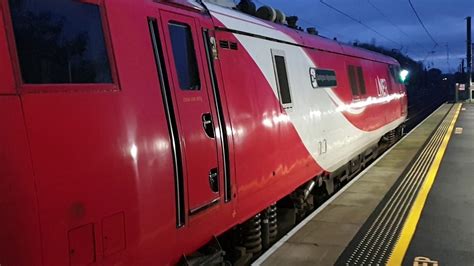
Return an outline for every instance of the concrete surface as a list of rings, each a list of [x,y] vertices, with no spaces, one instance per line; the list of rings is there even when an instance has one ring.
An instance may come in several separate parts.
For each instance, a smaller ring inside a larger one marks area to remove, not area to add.
[[[474,136],[474,104],[463,104],[464,111],[461,111],[455,127],[463,128],[462,134],[453,134],[447,148],[435,180],[424,207],[413,238],[405,256],[403,265],[413,265],[414,257],[426,257],[438,262],[439,265],[474,265]]]
[[[451,105],[445,104],[407,137],[400,141],[395,148],[378,162],[356,182],[325,208],[270,256],[262,265],[333,265],[349,243],[385,195],[405,169],[419,150],[427,140],[450,109]]]

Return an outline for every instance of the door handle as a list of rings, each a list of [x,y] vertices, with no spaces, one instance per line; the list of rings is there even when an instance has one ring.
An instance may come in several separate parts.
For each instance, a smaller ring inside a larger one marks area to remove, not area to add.
[[[212,117],[210,113],[204,113],[202,116],[202,118],[203,128],[206,134],[209,138],[215,138],[214,126],[213,125]]]
[[[214,168],[210,170],[209,175],[209,183],[211,190],[211,191],[216,193],[219,192],[218,172],[218,169],[216,168]]]

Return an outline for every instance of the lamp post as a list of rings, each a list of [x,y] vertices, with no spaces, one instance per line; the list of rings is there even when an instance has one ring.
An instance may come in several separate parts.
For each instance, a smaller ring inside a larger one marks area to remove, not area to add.
[[[467,17],[466,18],[466,23],[467,37],[466,41],[467,41],[466,53],[467,67],[467,81],[465,86],[469,93],[469,99],[472,103],[473,98],[472,77],[472,53],[471,22],[471,17],[469,16]]]

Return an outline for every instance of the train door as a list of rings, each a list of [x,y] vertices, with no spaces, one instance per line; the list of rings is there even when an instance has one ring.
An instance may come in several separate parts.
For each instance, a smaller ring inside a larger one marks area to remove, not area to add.
[[[186,192],[188,201],[187,213],[193,215],[219,202],[220,196],[220,183],[218,143],[216,139],[214,106],[212,106],[211,90],[208,86],[209,76],[204,67],[199,41],[201,36],[198,32],[197,21],[192,17],[169,12],[161,11],[161,27],[162,31],[161,40],[163,46],[162,50],[166,57],[165,63],[168,75],[168,87],[173,114],[176,124],[182,162],[182,171],[185,178],[186,188],[176,192],[179,197]]]

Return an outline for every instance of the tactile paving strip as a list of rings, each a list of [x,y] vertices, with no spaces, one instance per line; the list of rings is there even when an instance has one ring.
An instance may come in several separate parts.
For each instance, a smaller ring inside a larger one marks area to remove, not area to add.
[[[455,108],[451,108],[450,112],[446,116],[433,134],[430,139],[416,157],[414,161],[401,176],[372,214],[364,225],[341,255],[335,265],[385,265],[398,238],[405,219],[432,163],[445,135],[447,134],[449,126],[455,114]]]

